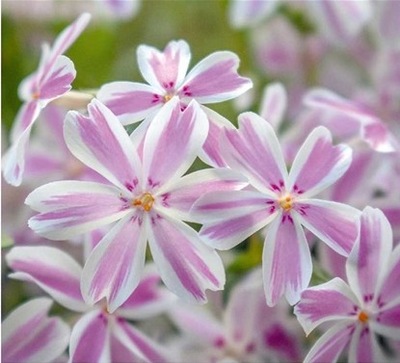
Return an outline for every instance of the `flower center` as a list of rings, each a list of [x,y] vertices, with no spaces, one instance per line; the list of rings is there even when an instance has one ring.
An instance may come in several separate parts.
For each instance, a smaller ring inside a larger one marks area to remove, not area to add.
[[[141,207],[144,211],[148,212],[151,210],[155,200],[153,196],[150,193],[146,192],[140,196],[140,197],[133,200],[132,202],[132,206],[137,207]]]
[[[164,103],[166,103],[171,100],[174,96],[173,94],[168,93],[164,95],[163,100],[164,98]]]
[[[358,315],[358,319],[361,323],[365,323],[368,322],[369,318],[368,314],[364,311],[361,311]]]
[[[294,198],[288,193],[278,199],[278,202],[280,206],[285,212],[289,212],[293,207],[294,202]]]

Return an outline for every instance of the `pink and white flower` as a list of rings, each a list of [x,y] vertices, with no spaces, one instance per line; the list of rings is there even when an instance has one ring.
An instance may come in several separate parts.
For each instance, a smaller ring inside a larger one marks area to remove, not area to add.
[[[193,217],[204,224],[199,234],[207,244],[215,248],[224,250],[232,248],[268,224],[263,253],[263,264],[264,286],[268,305],[274,306],[284,293],[291,305],[299,300],[301,291],[307,287],[310,280],[312,269],[311,256],[302,225],[340,254],[346,255],[350,252],[357,235],[357,210],[347,205],[313,198],[314,196],[332,184],[346,172],[352,160],[352,150],[344,145],[333,146],[329,131],[322,126],[313,130],[300,149],[288,173],[278,140],[272,128],[265,120],[253,113],[244,113],[239,116],[239,130],[224,130],[221,148],[227,165],[247,177],[252,187],[245,190],[225,191],[209,193],[197,201],[192,210]]]
[[[32,128],[42,109],[46,107],[50,102],[60,97],[66,93],[71,89],[71,84],[77,74],[71,60],[62,54],[69,48],[86,27],[90,19],[90,15],[86,13],[81,16],[61,33],[50,48],[48,44],[43,45],[40,63],[37,71],[25,78],[20,85],[19,90],[19,96],[24,102],[18,113],[11,132],[11,146],[4,156],[3,161],[3,174],[6,181],[11,184],[17,186],[21,184],[25,166],[25,155]]]
[[[124,125],[135,123],[149,117],[146,123],[142,128],[147,129],[150,122],[155,113],[160,110],[163,105],[174,97],[179,97],[182,109],[186,107],[193,99],[202,104],[217,103],[237,97],[252,87],[252,83],[249,79],[239,76],[237,69],[239,65],[239,59],[234,53],[227,51],[221,51],[213,53],[201,61],[187,74],[189,64],[191,56],[189,45],[183,40],[169,42],[163,52],[149,46],[142,45],[137,48],[137,56],[139,68],[144,78],[149,84],[145,84],[134,82],[114,82],[104,85],[97,94],[98,99],[114,112]],[[221,128],[230,124],[221,116],[204,107],[210,123],[209,128],[209,135],[204,145],[205,161],[210,164],[220,166],[218,155],[217,142]]]
[[[181,361],[187,361],[203,363],[208,362],[268,362],[273,361],[298,362],[301,358],[300,342],[298,333],[299,328],[294,316],[290,317],[288,313],[288,305],[284,303],[272,308],[266,305],[263,289],[261,268],[256,270],[239,282],[230,292],[226,306],[218,310],[217,306],[210,305],[193,307],[188,305],[182,305],[170,309],[171,320],[185,333],[182,338],[183,342],[183,348],[181,352]],[[222,299],[222,294],[217,291],[218,297]],[[199,351],[198,356],[195,351]]]
[[[295,313],[307,334],[324,322],[330,322],[334,323],[320,338],[311,349],[304,362],[336,361],[345,348],[349,344],[348,362],[379,362],[386,361],[383,356],[375,333],[379,334],[390,339],[398,339],[400,335],[400,290],[399,286],[400,272],[400,245],[392,251],[392,231],[389,223],[383,213],[378,209],[368,207],[362,212],[358,239],[347,260],[346,269],[348,284],[338,277],[328,282],[305,290],[302,294],[300,302],[295,308]]]
[[[34,231],[50,239],[59,240],[68,238],[114,222],[118,221],[93,250],[84,268],[82,280],[82,289],[85,300],[92,304],[106,297],[109,311],[113,311],[127,299],[139,282],[145,261],[145,253],[148,239],[154,261],[159,269],[162,279],[169,289],[186,300],[205,302],[205,289],[217,290],[223,288],[225,277],[223,265],[217,253],[203,243],[197,232],[181,221],[193,221],[188,213],[195,200],[208,191],[240,188],[246,185],[244,179],[227,169],[202,170],[183,176],[194,161],[207,135],[208,125],[206,117],[197,103],[191,102],[185,110],[181,112],[178,98],[169,102],[157,116],[147,132],[144,142],[142,160],[138,155],[134,145],[121,124],[112,112],[98,101],[94,99],[88,108],[89,116],[70,111],[65,122],[65,136],[68,147],[77,158],[108,180],[110,184],[76,181],[61,181],[48,184],[37,189],[27,197],[26,203],[41,213],[30,219],[29,224]]]
[[[6,363],[23,362],[51,362],[60,357],[68,345],[70,330],[67,324],[57,317],[47,317],[52,304],[51,299],[45,298],[36,298],[21,305],[10,313],[2,323],[2,345],[1,350],[2,362]]]
[[[82,267],[66,253],[55,248],[34,246],[36,247],[15,247],[6,257],[7,263],[14,271],[9,277],[19,280],[33,282],[50,295],[61,305],[82,315],[75,324],[69,336],[69,329],[63,347],[63,351],[69,343],[70,362],[119,362],[123,361],[168,362],[173,358],[157,343],[153,341],[133,326],[128,320],[143,320],[157,315],[166,310],[177,298],[167,290],[159,286],[160,278],[151,266],[146,269],[143,278],[135,291],[118,310],[111,314],[103,304],[92,306],[85,303],[80,290],[80,280],[82,272]],[[51,301],[47,299],[41,299],[46,301],[49,309]]]

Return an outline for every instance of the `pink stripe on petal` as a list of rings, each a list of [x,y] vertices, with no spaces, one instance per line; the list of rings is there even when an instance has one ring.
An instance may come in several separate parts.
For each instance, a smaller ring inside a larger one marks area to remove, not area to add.
[[[83,300],[80,290],[80,281],[82,269],[77,262],[64,252],[55,248],[42,246],[31,247],[28,246],[24,247],[15,247],[6,255],[6,259],[8,266],[15,271],[10,277],[35,283],[54,298],[60,304],[74,311],[85,311],[87,307]]]
[[[399,284],[400,278],[400,245],[397,245],[391,254],[389,262],[387,265],[385,277],[380,285],[377,290],[378,302],[381,306],[390,306],[394,303],[399,302],[400,294]]]
[[[249,178],[251,184],[263,192],[268,192],[272,196],[284,188],[287,180],[287,172],[285,163],[280,146],[279,142],[272,127],[264,120],[254,113],[244,113],[239,116],[239,130],[226,130],[221,141],[221,149],[223,157],[226,162],[231,168],[240,172]]]
[[[350,362],[360,362],[364,363],[383,362],[384,358],[380,349],[375,334],[371,330],[368,324],[358,324],[354,333],[352,337],[349,349],[348,360]]]
[[[387,328],[391,328],[392,330],[390,331],[395,331],[400,334],[400,301],[397,305],[388,309],[382,310],[379,312],[376,319],[379,324],[380,325],[384,325],[386,329]],[[390,339],[394,335],[390,335],[386,334]]]
[[[332,327],[318,339],[305,358],[304,363],[336,362],[343,351],[349,343],[355,329],[354,324],[346,321],[337,324]]]
[[[240,175],[227,168],[220,168],[218,169],[206,169],[194,172],[183,177],[179,181],[174,183],[173,187],[161,195],[162,201],[162,205],[167,208],[171,208],[181,216],[183,220],[191,221],[191,218],[189,213],[194,204],[199,198],[207,193],[214,192],[219,192],[242,189],[244,187],[249,183]]]
[[[129,346],[125,339],[120,340],[126,347],[130,348],[134,347],[134,350],[138,350],[145,359],[149,362],[165,363],[174,361],[171,353],[167,353],[166,349],[164,349],[157,343],[153,341],[130,324],[125,321],[118,321],[118,327],[120,332],[116,337],[121,339],[122,333],[129,341]]]
[[[46,75],[45,79],[43,79],[39,89],[37,90],[38,94],[37,96],[41,101],[46,100],[46,105],[48,100],[49,101],[62,95],[69,91],[72,87],[71,88],[71,84],[75,78],[76,74],[73,62],[68,58],[64,56],[59,56],[53,66]],[[43,101],[42,104],[44,106]]]
[[[148,129],[144,143],[143,158],[144,182],[148,184],[144,187],[152,187],[159,186],[174,178],[179,177],[188,169],[195,159],[201,148],[206,138],[208,130],[208,122],[206,116],[199,106],[196,102],[191,102],[182,113],[178,99],[174,98],[165,105],[155,117]]]
[[[342,145],[333,146],[330,132],[325,128],[320,126],[313,130],[307,138],[298,152],[292,165],[289,176],[288,190],[292,190],[297,186],[298,190],[303,191],[304,195],[311,196],[316,194],[323,190],[332,184],[344,174],[350,166],[352,159],[352,151],[348,146]]]
[[[151,222],[150,227],[149,243],[153,258],[157,266],[163,281],[169,289],[183,299],[190,302],[204,302],[207,300],[205,290],[210,289],[214,291],[222,289],[225,282],[225,275],[223,265],[217,253],[213,250],[205,245],[194,230],[180,221],[167,218],[166,216],[154,215]]]
[[[356,209],[344,204],[316,199],[311,199],[296,203],[294,210],[299,219],[300,223],[304,226],[339,254],[346,256],[349,254],[357,238],[359,225],[358,220],[360,212]]]
[[[31,300],[15,309],[2,323],[2,362],[49,362],[59,357],[68,345],[69,335],[69,329],[67,325],[58,318],[48,318],[47,314],[52,303],[50,299],[44,298],[39,298]]]
[[[168,43],[163,52],[161,52],[155,48],[143,45],[139,46],[137,50],[137,56],[139,68],[146,81],[152,85],[163,89],[166,91],[173,91],[177,89],[185,76],[187,71],[191,56],[189,46],[185,41],[181,40],[177,41],[172,41]]]
[[[60,240],[86,232],[119,219],[131,211],[126,201],[120,198],[118,189],[113,187],[97,183],[74,181],[66,181],[64,182],[53,182],[38,188],[29,195],[26,200],[26,204],[30,205],[34,209],[39,210],[41,213],[33,217],[29,221],[29,226],[36,232],[51,239]]]
[[[135,149],[125,130],[114,114],[105,106],[94,98],[88,106],[89,116],[87,117],[74,111],[68,113],[65,121],[64,132],[66,143],[68,147],[74,155],[86,165],[93,169],[102,175],[112,183],[128,190],[132,190],[139,182],[140,169],[141,169],[140,161]]]
[[[309,248],[302,228],[296,219],[284,219],[280,213],[273,223],[269,226],[263,249],[263,272],[264,288],[268,306],[275,306],[281,297],[284,293],[290,305],[294,305],[300,298],[301,292],[307,287],[311,277],[312,269],[312,263]]]
[[[294,311],[300,323],[307,335],[317,326],[326,321],[334,320],[338,320],[346,318],[351,319],[356,318],[357,307],[358,303],[357,299],[348,286],[344,281],[338,278],[334,278],[328,282],[323,284],[306,289],[301,295],[301,301],[295,306]]]
[[[92,305],[104,298],[106,299],[108,311],[112,313],[127,300],[139,283],[144,266],[146,246],[146,236],[142,216],[135,215],[131,216],[129,215],[124,218],[109,231],[94,249],[88,258],[83,271],[81,283],[81,288],[84,299],[87,303]]]
[[[211,103],[224,101],[236,97],[240,95],[252,87],[252,83],[250,79],[239,76],[237,69],[239,65],[239,58],[233,53],[225,51],[221,51],[212,54],[205,58],[193,68],[186,78],[179,90],[180,97],[193,97],[200,103]]]
[[[100,310],[95,310],[82,316],[74,326],[71,335],[69,353],[71,362],[110,362],[110,356],[109,323],[107,313]]]
[[[41,107],[38,102],[35,100],[23,104],[19,110],[15,120],[12,127],[10,134],[11,134],[11,139],[12,143],[15,143],[24,131],[35,122],[39,115]]]
[[[349,255],[346,267],[348,280],[351,287],[358,295],[360,301],[368,302],[374,297],[377,288],[377,284],[385,274],[392,248],[392,242],[393,238],[390,224],[382,212],[378,209],[374,209],[370,207],[366,207],[361,214],[360,223],[360,229],[358,241]]]
[[[378,119],[373,119],[372,121],[367,123],[362,126],[361,131],[361,138],[367,142],[371,147],[373,149],[379,152],[392,152],[398,150],[398,142],[395,138],[390,132],[386,125],[382,121]]]
[[[97,94],[97,98],[107,106],[121,121],[125,125],[127,125],[142,120],[152,112],[161,107],[164,102],[163,95],[160,94],[160,91],[150,86],[144,84],[129,82],[113,82],[102,86]]]

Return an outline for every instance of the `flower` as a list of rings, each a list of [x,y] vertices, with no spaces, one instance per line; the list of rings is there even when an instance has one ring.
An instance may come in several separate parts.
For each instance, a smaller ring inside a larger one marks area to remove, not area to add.
[[[239,188],[247,184],[242,178],[228,169],[202,170],[182,177],[194,161],[207,135],[208,125],[206,118],[196,102],[192,102],[182,113],[178,99],[170,101],[158,115],[146,134],[144,142],[142,160],[138,155],[134,145],[121,124],[111,111],[97,100],[93,100],[88,108],[88,117],[73,111],[69,113],[65,122],[65,136],[68,147],[77,158],[108,180],[109,184],[78,181],[62,181],[47,184],[33,191],[25,202],[40,213],[29,220],[29,225],[37,233],[54,240],[66,239],[113,222],[118,221],[99,243],[89,257],[83,271],[82,289],[85,300],[90,304],[106,298],[109,311],[113,311],[127,299],[139,282],[145,259],[147,240],[154,260],[167,287],[181,297],[190,301],[206,301],[205,289],[217,290],[223,288],[225,276],[223,265],[217,253],[202,242],[197,232],[181,221],[190,221],[189,210],[196,199],[207,191]]]
[[[7,263],[15,271],[9,277],[20,280],[33,282],[50,295],[61,305],[82,315],[75,324],[70,335],[70,346],[69,350],[71,362],[93,362],[148,361],[167,362],[171,359],[164,349],[142,333],[126,320],[142,320],[153,317],[167,309],[169,305],[175,301],[175,296],[168,291],[158,286],[160,279],[152,266],[147,267],[143,278],[135,291],[119,309],[112,314],[101,303],[95,306],[88,305],[84,302],[80,290],[80,280],[82,272],[82,267],[66,253],[53,247],[37,246],[33,247],[14,247],[6,257]],[[68,344],[68,338],[63,346],[63,351]],[[51,302],[47,299],[40,299],[49,301],[48,308]]]
[[[113,82],[102,86],[97,95],[98,99],[114,112],[124,125],[135,123],[149,116],[142,128],[147,129],[152,117],[161,107],[175,96],[179,97],[182,108],[186,107],[193,99],[202,104],[221,102],[239,96],[253,86],[251,81],[238,75],[237,70],[239,63],[239,59],[234,53],[227,51],[221,51],[213,53],[201,61],[186,75],[191,56],[189,46],[184,40],[169,42],[163,52],[149,46],[142,45],[137,48],[137,56],[139,68],[143,76],[150,85],[133,82]],[[222,166],[217,149],[220,130],[223,126],[229,127],[230,123],[221,116],[207,108],[203,107],[209,119],[209,135],[204,146],[205,155],[201,155],[208,164]]]
[[[227,165],[247,177],[252,187],[245,190],[225,191],[209,193],[198,200],[192,208],[192,216],[204,224],[199,234],[207,244],[218,249],[226,250],[232,248],[263,227],[269,224],[263,251],[263,264],[264,286],[268,305],[274,306],[283,293],[291,305],[299,300],[301,291],[307,287],[311,276],[312,266],[309,248],[301,224],[339,253],[345,256],[349,253],[357,235],[357,210],[344,204],[312,198],[317,194],[332,184],[345,173],[351,162],[351,149],[344,145],[333,146],[329,131],[323,127],[318,127],[312,131],[298,152],[288,174],[278,140],[271,126],[265,120],[253,113],[244,113],[239,116],[239,130],[224,130],[221,148]]]
[[[400,245],[392,251],[392,231],[389,222],[381,211],[367,206],[362,212],[358,238],[346,262],[347,285],[341,278],[336,278],[326,283],[307,289],[302,293],[300,302],[295,308],[295,313],[300,323],[308,335],[316,327],[324,322],[330,321],[335,323],[318,340],[305,358],[305,362],[336,361],[348,343],[350,343],[348,361],[355,362],[378,362],[387,361],[383,358],[375,333],[379,334],[390,339],[398,339],[400,332],[400,290],[399,286],[400,270]]]
[[[42,55],[38,69],[22,81],[19,88],[19,92],[20,98],[25,101],[18,113],[11,132],[11,145],[3,158],[3,174],[6,181],[11,184],[17,186],[21,184],[25,166],[25,152],[30,136],[31,130],[41,111],[52,101],[60,97],[66,93],[71,89],[71,84],[75,77],[76,73],[73,63],[70,59],[62,55],[72,44],[81,33],[87,25],[90,19],[90,15],[87,13],[81,15],[78,19],[63,31],[58,37],[51,49],[48,44],[44,44],[42,50]]]
[[[12,311],[2,323],[2,346],[1,350],[2,362],[8,363],[19,362],[51,362],[60,357],[68,345],[70,330],[67,324],[58,318],[47,316],[52,304],[51,300],[47,298],[37,298],[28,301]]]

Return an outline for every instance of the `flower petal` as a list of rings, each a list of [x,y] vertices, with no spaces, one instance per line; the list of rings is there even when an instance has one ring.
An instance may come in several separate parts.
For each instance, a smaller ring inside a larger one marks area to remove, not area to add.
[[[147,132],[144,143],[143,158],[143,176],[144,183],[148,183],[145,187],[153,187],[162,185],[174,178],[179,177],[186,172],[197,156],[207,136],[208,130],[208,122],[206,116],[199,106],[195,101],[191,102],[182,113],[178,99],[174,98],[165,105],[158,113],[150,125]]]
[[[145,267],[145,271],[139,284],[129,297],[118,309],[118,315],[130,319],[139,320],[153,317],[167,310],[176,300],[176,296],[164,288],[160,286],[161,278],[159,274],[155,271],[155,267],[153,264]]]
[[[221,259],[215,251],[205,245],[194,230],[180,221],[171,219],[167,216],[159,214],[152,218],[151,224],[149,230],[149,242],[153,258],[163,281],[168,288],[182,299],[191,302],[203,303],[207,301],[205,290],[210,289],[214,291],[223,289],[225,281],[225,272]]]
[[[385,309],[400,304],[400,291],[398,282],[400,281],[400,245],[397,245],[391,254],[389,261],[387,265],[385,277],[382,280],[377,289],[378,303]]]
[[[352,335],[354,330],[354,323],[344,321],[336,324],[332,327],[325,333],[321,336],[313,346],[305,358],[303,363],[336,362],[343,351],[350,341]]]
[[[164,101],[163,96],[159,94],[160,91],[151,86],[139,83],[127,82],[112,82],[102,86],[97,94],[97,98],[115,114],[124,125],[128,125],[144,119],[147,116],[161,107]]]
[[[241,189],[248,184],[244,177],[228,168],[220,168],[216,169],[204,169],[186,175],[176,182],[171,189],[161,193],[160,198],[162,198],[162,205],[167,208],[172,209],[175,216],[179,219],[196,222],[197,221],[192,219],[189,212],[193,205],[199,198],[207,193]]]
[[[370,329],[368,325],[362,324],[357,324],[356,328],[351,339],[349,350],[348,359],[349,362],[384,362],[385,360],[380,349],[378,342],[374,333]]]
[[[380,310],[376,318],[377,319],[372,319],[369,322],[371,329],[375,332],[391,339],[395,337],[400,337],[400,301],[396,305],[389,308],[384,308]]]
[[[170,310],[168,315],[176,326],[186,335],[191,336],[200,341],[200,344],[205,343],[210,346],[215,346],[219,344],[224,340],[225,334],[225,328],[211,313],[210,309],[207,309],[202,306],[194,306],[191,304],[181,304]]]
[[[312,196],[322,191],[332,184],[344,174],[350,166],[352,159],[352,150],[347,146],[342,144],[335,146],[332,145],[332,138],[330,132],[324,127],[321,126],[314,129],[307,138],[298,152],[292,165],[289,176],[288,190],[296,189],[301,191],[303,196]]]
[[[390,224],[382,212],[378,209],[366,207],[361,214],[360,223],[360,230],[358,239],[348,258],[346,265],[347,276],[349,284],[360,300],[366,303],[378,297],[375,294],[378,284],[386,272],[386,270],[392,250],[392,242],[393,238]]]
[[[2,362],[12,363],[13,362],[27,362],[31,363],[38,362],[51,362],[61,355],[68,345],[70,331],[68,325],[57,318],[48,318],[47,315],[53,302],[47,298],[36,298],[20,306],[10,313],[6,319],[2,322]]]
[[[113,336],[121,343],[141,362],[155,362],[159,363],[176,362],[175,357],[173,357],[171,353],[154,341],[149,338],[131,325],[125,321],[118,321],[113,330]]]
[[[108,317],[103,311],[97,309],[82,316],[74,326],[71,335],[69,352],[70,358],[70,362],[74,363],[83,362],[111,362],[110,355],[110,337]]]
[[[137,58],[140,71],[147,82],[153,86],[169,91],[169,90],[173,91],[177,89],[184,78],[188,68],[191,56],[189,45],[183,40],[173,41],[168,43],[163,52],[161,52],[155,48],[144,45],[139,46],[137,50]]]
[[[209,129],[207,138],[203,145],[203,149],[199,156],[199,158],[207,164],[214,167],[225,167],[226,165],[222,155],[221,148],[220,140],[221,136],[225,129],[234,129],[233,124],[225,118],[220,115],[216,112],[202,105],[202,110],[206,113],[209,123]]]
[[[269,205],[270,200],[263,194],[257,191],[231,191],[211,192],[200,198],[194,205],[191,211],[192,219],[204,224],[199,234],[205,243],[215,248],[224,250],[232,248],[256,232],[276,218],[277,212],[274,206]]]
[[[359,226],[359,219],[360,212],[354,208],[344,204],[316,199],[310,199],[296,203],[295,210],[301,224],[309,230],[334,250],[338,253],[344,256],[348,256],[357,238]]]
[[[266,120],[271,124],[275,131],[278,131],[282,123],[287,106],[287,95],[284,86],[280,83],[272,83],[265,88],[261,104],[260,116]]]
[[[40,103],[42,107],[46,106],[50,101],[61,96],[66,93],[72,88],[71,84],[76,76],[76,71],[73,63],[70,59],[65,56],[60,55],[56,58],[54,62],[41,79],[35,94],[35,98],[38,98]]]
[[[225,161],[231,168],[240,172],[248,178],[251,184],[261,191],[272,196],[286,184],[287,178],[287,172],[285,163],[280,146],[279,142],[273,129],[264,119],[253,113],[244,113],[239,116],[239,130],[226,130],[222,137],[221,150]]]
[[[24,281],[30,281],[35,283],[41,288],[52,296],[57,302],[71,310],[81,312],[87,310],[87,306],[84,302],[80,290],[80,281],[82,269],[80,265],[72,258],[67,254],[60,250],[55,248],[44,246],[38,246],[32,247],[28,246],[24,247],[14,247],[6,256],[6,260],[9,267],[15,271],[9,277]]]
[[[263,271],[264,289],[268,306],[272,306],[276,305],[283,294],[291,305],[295,304],[300,298],[300,294],[308,285],[310,281],[312,272],[312,264],[310,251],[302,228],[296,218],[279,214],[268,228],[263,251]]]
[[[307,289],[301,294],[301,301],[294,307],[294,312],[299,322],[305,331],[307,335],[316,327],[326,321],[345,319],[356,319],[356,310],[353,308],[358,305],[357,298],[346,283],[337,277],[327,282]]]
[[[76,235],[84,233],[115,221],[130,213],[130,208],[126,205],[126,201],[122,200],[120,196],[120,191],[115,187],[93,182],[69,181],[62,181],[47,184],[38,188],[28,195],[25,202],[33,209],[41,212],[29,220],[28,224],[35,232],[50,239],[59,240],[67,239]]]
[[[279,3],[277,0],[271,0],[267,1],[261,0],[249,0],[245,1],[239,0],[233,0],[230,2],[229,15],[230,22],[234,28],[242,28],[255,25],[268,16],[273,13],[275,9]]]
[[[185,79],[184,82],[178,91],[179,96],[183,98],[188,97],[194,98],[200,103],[214,103],[223,101],[237,97],[252,87],[252,80],[239,76],[237,69],[239,65],[239,59],[237,55],[231,52],[225,51],[219,51],[211,54],[198,63],[190,72]]]
[[[139,176],[140,176],[141,164],[135,149],[126,131],[113,113],[101,103],[94,98],[88,106],[89,116],[87,117],[75,111],[70,111],[67,115],[64,128],[65,141],[71,152],[86,165],[95,170],[107,179],[112,183],[131,192],[140,181]]]
[[[112,313],[127,300],[139,283],[141,278],[145,262],[146,240],[146,235],[142,217],[135,215],[128,215],[120,221],[107,233],[90,254],[83,270],[81,285],[82,294],[85,300],[88,304],[92,305],[104,298],[106,299],[108,312]]]

